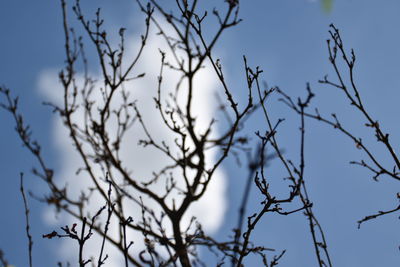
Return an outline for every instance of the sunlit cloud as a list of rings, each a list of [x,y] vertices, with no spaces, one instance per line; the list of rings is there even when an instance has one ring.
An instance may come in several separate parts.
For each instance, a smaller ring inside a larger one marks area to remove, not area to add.
[[[130,92],[137,105],[150,132],[157,141],[168,140],[172,142],[175,138],[163,123],[153,99],[157,94],[157,79],[161,62],[160,49],[169,52],[165,42],[158,35],[151,35],[147,45],[139,63],[134,71],[134,74],[146,73],[145,77],[126,84],[125,89]],[[60,184],[68,184],[68,193],[77,198],[82,190],[92,185],[88,175],[83,172],[76,174],[77,168],[82,167],[82,160],[74,148],[68,131],[59,118],[55,116],[52,123],[52,142],[57,152],[60,169],[56,170],[55,177]],[[132,176],[139,181],[149,180],[154,170],[159,170],[170,162],[166,156],[152,148],[138,146],[138,140],[146,138],[140,125],[136,124],[130,130],[121,147],[121,158],[124,166],[132,171]],[[222,223],[226,207],[226,181],[222,170],[217,170],[203,198],[191,206],[183,222],[183,230],[188,223],[191,217],[195,216],[206,232],[211,234],[217,230]],[[192,111],[196,117],[197,129],[199,133],[204,132],[215,115],[217,106],[215,95],[218,88],[217,77],[211,68],[207,67],[200,71],[195,81],[194,104]],[[58,80],[58,69],[43,70],[38,80],[38,86],[41,92],[47,100],[62,106],[63,90]],[[168,92],[174,90],[179,77],[172,71],[166,71],[163,80],[163,99],[168,98]],[[60,257],[69,260],[77,255],[77,245],[71,240],[55,240],[51,242],[63,242]],[[49,225],[56,226],[70,225],[77,221],[62,214],[58,221],[52,218],[53,209],[47,207],[44,218]],[[135,50],[140,44],[139,36],[127,36],[126,41],[130,48],[126,54],[126,58],[133,58]],[[106,266],[121,266],[122,255],[115,256],[115,251],[109,247],[105,249],[109,256]],[[99,238],[95,235],[86,249],[86,255],[97,257],[99,252]],[[143,237],[140,233],[131,234],[128,238],[135,242],[133,249],[140,250],[144,248]],[[105,204],[103,199],[98,196],[93,196],[90,208],[92,215]],[[134,220],[139,221],[141,212],[139,206],[127,206],[128,213]],[[211,168],[217,156],[216,151],[208,151],[206,165]],[[78,125],[84,125],[84,115],[83,110],[78,110],[74,116]],[[103,99],[99,89],[93,93],[92,99],[97,103],[102,103]],[[116,121],[110,123],[107,129],[111,137],[115,136],[116,126]],[[90,76],[101,85],[102,77],[99,73],[94,72]],[[111,222],[111,232],[117,233],[118,222],[115,220]],[[118,96],[112,104],[115,108],[122,103],[122,98]],[[155,210],[159,210],[156,204],[151,202],[144,203]],[[98,177],[103,177],[101,170],[94,167],[94,171]],[[78,81],[83,81],[83,74],[78,72],[76,76]],[[215,126],[212,135],[218,135],[218,130]],[[163,190],[161,183],[155,191]],[[185,99],[180,99],[179,102],[183,105]],[[179,153],[176,149],[171,153]],[[167,55],[167,60],[171,60]]]

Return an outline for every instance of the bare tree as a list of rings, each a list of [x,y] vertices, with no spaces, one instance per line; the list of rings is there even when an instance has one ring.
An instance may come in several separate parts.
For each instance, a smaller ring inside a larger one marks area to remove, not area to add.
[[[134,56],[126,52],[125,28],[118,29],[119,42],[116,46],[110,40],[99,9],[92,20],[86,18],[78,0],[71,9],[97,54],[101,75],[100,82],[91,77],[85,52],[86,46],[81,36],[69,24],[68,8],[66,2],[61,0],[65,38],[65,68],[58,74],[63,90],[62,104],[48,103],[60,117],[68,132],[74,148],[79,155],[83,166],[77,166],[77,173],[87,180],[87,188],[79,188],[80,193],[77,197],[70,193],[73,185],[61,184],[54,180],[54,172],[42,157],[40,145],[32,139],[29,129],[18,111],[18,99],[12,99],[7,88],[0,88],[7,101],[1,105],[13,114],[19,135],[26,148],[37,158],[40,168],[32,170],[49,188],[49,195],[36,198],[73,217],[78,222],[42,236],[46,238],[62,237],[77,240],[79,266],[85,266],[90,263],[97,266],[106,265],[108,256],[105,251],[105,244],[111,244],[119,250],[125,261],[125,265],[177,266],[190,266],[203,263],[197,249],[204,247],[216,254],[221,264],[229,260],[233,266],[242,266],[245,258],[250,254],[260,255],[265,266],[274,266],[286,251],[280,252],[270,260],[266,253],[274,250],[251,243],[251,234],[263,216],[268,213],[286,215],[303,210],[308,218],[319,265],[331,265],[322,229],[312,211],[312,205],[307,194],[304,178],[304,111],[312,97],[311,92],[306,99],[298,102],[301,116],[299,166],[286,159],[278,142],[276,134],[282,118],[275,122],[269,116],[265,103],[268,97],[276,89],[261,89],[259,84],[260,68],[249,68],[245,57],[244,64],[247,82],[248,98],[244,103],[238,103],[234,98],[228,82],[225,78],[221,61],[215,57],[213,51],[223,33],[240,22],[238,1],[226,1],[225,10],[203,11],[198,1],[177,1],[173,6],[153,0],[146,4],[141,1],[136,1],[145,18],[145,29],[141,37],[141,44]],[[200,223],[193,217],[185,224],[184,217],[193,204],[203,198],[218,169],[231,153],[245,152],[248,147],[246,137],[239,135],[247,118],[261,107],[267,127],[257,134],[260,143],[249,165],[249,183],[244,193],[237,226],[234,230],[234,236],[224,241],[215,240],[204,231]],[[153,104],[167,130],[174,136],[173,140],[159,140],[157,134],[148,128],[147,123],[132,93],[127,90],[126,85],[146,76],[137,68],[153,27],[167,45],[167,51],[160,50],[161,59]],[[124,145],[125,136],[134,125],[139,125],[144,133],[144,138],[139,140],[139,146],[154,149],[163,155],[169,162],[145,180],[136,177],[121,155]],[[220,109],[227,119],[224,127],[214,118],[209,121],[205,128],[198,123],[198,114],[194,114],[195,95],[200,93],[195,79],[205,66],[212,69],[225,100],[221,100]],[[287,197],[279,198],[270,191],[264,169],[268,156],[265,151],[267,146],[271,146],[287,174],[288,185]],[[258,212],[248,217],[246,210],[249,187],[253,181],[264,199]],[[94,233],[102,238],[97,260],[84,256],[85,245]],[[172,91],[164,88],[164,71],[173,71],[178,80]],[[130,207],[137,205],[142,210],[139,217],[129,213]],[[130,232],[138,232],[143,236],[142,240],[131,240]],[[131,247],[142,242],[143,250],[137,251]],[[213,18],[213,30],[206,27]],[[225,129],[221,133],[215,134],[217,127]],[[294,208],[287,206],[283,209],[281,205],[292,203]],[[83,78],[78,75],[79,69],[83,70]],[[95,98],[96,93],[102,95],[100,100]],[[98,211],[93,214],[93,202]],[[114,226],[118,231],[110,231],[110,226]]]
[[[260,84],[262,71],[259,67],[251,67],[243,56],[248,98],[239,102],[233,94],[230,83],[225,77],[223,62],[213,53],[223,33],[240,23],[238,1],[226,0],[224,8],[207,10],[200,1],[177,0],[173,3],[154,0],[148,2],[137,0],[137,6],[144,18],[144,29],[135,52],[127,41],[125,28],[117,29],[118,43],[113,42],[111,36],[116,33],[107,31],[99,8],[93,19],[88,19],[78,0],[70,9],[65,0],[61,0],[65,41],[65,67],[58,73],[63,97],[60,103],[47,103],[59,117],[68,133],[74,149],[80,158],[81,165],[76,167],[76,176],[86,181],[75,188],[74,178],[68,177],[66,184],[59,181],[41,153],[41,146],[32,137],[29,127],[18,110],[18,98],[13,98],[8,88],[0,87],[5,101],[0,105],[10,112],[15,119],[16,129],[24,145],[39,162],[33,173],[47,185],[49,192],[46,196],[32,196],[69,216],[75,222],[43,235],[43,238],[69,238],[76,242],[79,266],[107,266],[110,255],[106,250],[111,247],[117,250],[126,266],[191,266],[204,265],[204,253],[215,255],[217,265],[245,266],[245,258],[251,255],[259,256],[264,266],[276,266],[286,252],[252,243],[252,234],[262,218],[272,213],[285,216],[302,211],[307,218],[318,266],[332,266],[324,231],[312,209],[312,202],[306,187],[305,150],[306,118],[312,118],[334,127],[353,140],[358,148],[365,152],[372,164],[365,161],[352,162],[372,170],[375,179],[385,174],[399,181],[400,164],[388,137],[365,109],[353,77],[355,55],[352,50],[350,59],[345,50],[338,30],[333,26],[328,44],[330,60],[339,82],[333,82],[326,77],[321,82],[342,90],[353,106],[363,114],[367,121],[366,126],[374,130],[378,141],[384,145],[395,162],[394,169],[385,167],[362,141],[343,127],[335,115],[332,120],[322,117],[317,110],[314,114],[307,111],[314,94],[308,85],[305,98],[294,100],[277,87],[270,88]],[[213,181],[220,178],[217,173],[228,156],[246,158],[248,175],[233,235],[223,240],[213,238],[190,211],[196,203],[207,197],[207,193]],[[169,132],[170,139],[163,139],[154,127],[149,127],[148,118],[131,87],[140,85],[139,81],[148,76],[141,61],[153,35],[163,38],[165,49],[158,49],[160,61],[150,66],[159,71],[151,86],[155,91],[150,104],[162,123],[157,126]],[[282,95],[282,101],[299,114],[298,157],[295,161],[287,158],[279,141],[279,130],[284,118],[271,118],[267,103],[271,94]],[[220,90],[216,97],[219,101],[218,114],[202,123],[195,103],[203,94],[198,78],[205,69],[211,70]],[[135,135],[139,136],[137,146],[159,153],[166,160],[149,171],[150,175],[144,178],[135,174],[134,164],[125,157],[124,151],[134,149],[126,140]],[[265,170],[270,160],[277,160],[285,173],[286,192],[274,192],[269,186],[272,178]],[[265,123],[256,134],[258,145],[253,149],[244,133],[246,120],[257,111],[264,115]],[[257,213],[247,214],[250,188],[255,186],[263,199]],[[86,54],[88,47],[96,52],[100,77],[93,77]],[[29,212],[21,177],[21,191],[25,205],[30,263],[32,267],[32,241],[29,230]],[[346,85],[337,63],[337,54],[342,57],[349,71],[350,86]],[[99,237],[95,256],[85,253],[88,241],[95,236]],[[358,223],[400,210],[399,205],[394,209],[365,217]],[[80,30],[74,29],[68,21],[73,17],[80,22]],[[174,84],[166,82],[171,75],[176,79]],[[0,261],[6,262],[1,252]]]

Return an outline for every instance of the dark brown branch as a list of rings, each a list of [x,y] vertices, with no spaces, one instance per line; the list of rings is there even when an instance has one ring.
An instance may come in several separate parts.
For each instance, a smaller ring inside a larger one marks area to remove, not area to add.
[[[29,266],[31,267],[33,266],[32,255],[33,242],[31,233],[30,232],[30,223],[29,216],[30,210],[29,210],[25,194],[23,180],[23,173],[20,173],[20,190],[23,200],[25,213],[26,233],[28,240],[28,250]]]

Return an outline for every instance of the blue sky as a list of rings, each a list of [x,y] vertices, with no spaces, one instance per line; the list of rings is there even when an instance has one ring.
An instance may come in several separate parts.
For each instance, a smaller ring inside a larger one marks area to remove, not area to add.
[[[246,55],[251,66],[260,66],[264,71],[263,78],[271,85],[277,85],[294,97],[304,94],[306,81],[310,83],[317,96],[313,102],[323,114],[337,113],[343,124],[370,143],[383,161],[388,160],[384,150],[373,144],[374,136],[363,126],[364,122],[359,114],[351,109],[342,95],[333,89],[316,83],[326,74],[334,75],[329,64],[326,44],[329,23],[334,23],[340,30],[347,49],[354,48],[357,56],[356,79],[366,106],[386,131],[390,132],[395,146],[400,144],[394,137],[399,135],[398,114],[400,55],[398,47],[400,40],[400,18],[398,14],[400,3],[396,1],[335,0],[332,12],[328,14],[323,12],[319,2],[306,0],[290,1],[252,0],[241,3],[241,17],[245,21],[224,35],[216,51],[225,67],[227,77],[238,99],[245,96],[242,55]],[[314,206],[314,210],[325,230],[334,266],[397,266],[400,260],[399,253],[398,215],[390,215],[364,224],[358,231],[356,221],[379,210],[389,209],[397,205],[395,197],[397,183],[383,176],[379,183],[372,181],[370,173],[347,163],[352,160],[358,160],[366,157],[348,139],[326,126],[307,120],[306,155],[306,180]],[[14,95],[19,95],[21,109],[34,132],[34,136],[42,143],[44,155],[51,165],[58,169],[62,168],[52,129],[52,115],[49,109],[41,104],[43,97],[39,92],[39,77],[45,70],[61,68],[63,61],[63,37],[61,23],[61,13],[58,1],[45,0],[38,2],[15,1],[0,2],[0,83],[12,89]],[[38,192],[42,191],[40,182],[29,173],[36,163],[23,148],[14,131],[14,126],[9,114],[1,110],[0,118],[2,122],[0,163],[2,184],[0,188],[0,206],[2,213],[0,232],[0,247],[9,261],[16,266],[27,266],[27,243],[24,231],[22,200],[19,191],[19,172],[24,172],[27,189]],[[254,234],[255,241],[278,250],[287,249],[285,256],[281,261],[281,266],[316,266],[306,219],[300,213],[287,217],[266,215]],[[30,198],[32,229],[34,236],[34,266],[54,266],[57,259],[58,240],[43,240],[40,235],[53,229],[43,221],[43,206]],[[216,236],[222,238],[229,234],[236,220],[238,199],[234,199],[241,191],[246,174],[231,159],[223,166],[228,178],[227,200],[229,204],[224,222]],[[271,116],[277,119],[283,117],[287,118],[279,133],[279,139],[287,154],[294,162],[298,162],[298,118],[274,98],[269,105]],[[128,26],[134,21],[135,7],[133,1],[121,1],[117,4],[98,1],[104,8],[105,18],[111,27]],[[262,116],[256,116],[248,124],[250,136],[253,131],[266,129]],[[277,164],[272,163],[269,172],[279,180],[282,173]],[[260,199],[256,195],[251,200],[252,212],[257,210]],[[87,10],[93,10],[94,4],[84,3]]]

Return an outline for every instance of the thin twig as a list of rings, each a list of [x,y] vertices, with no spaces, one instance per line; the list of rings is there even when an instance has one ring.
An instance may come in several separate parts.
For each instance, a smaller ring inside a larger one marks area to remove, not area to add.
[[[30,233],[30,225],[29,216],[30,210],[29,210],[25,194],[24,190],[23,177],[23,173],[20,173],[20,190],[23,200],[25,213],[26,233],[28,240],[28,250],[29,262],[29,266],[31,267],[33,266],[32,257],[33,242],[32,237]]]

